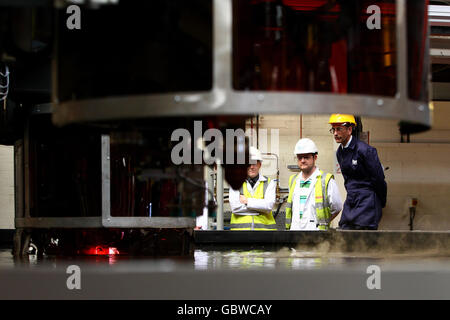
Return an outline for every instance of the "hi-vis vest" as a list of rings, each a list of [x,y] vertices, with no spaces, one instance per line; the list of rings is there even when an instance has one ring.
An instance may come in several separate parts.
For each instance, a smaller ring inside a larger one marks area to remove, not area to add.
[[[266,214],[262,213],[258,215],[239,215],[232,213],[231,217],[230,226],[230,230],[277,230],[276,226],[276,222],[273,216],[272,212]],[[263,199],[269,183],[270,183],[270,178],[265,181],[260,181],[260,182],[253,195],[251,195],[247,188],[247,182],[244,182],[240,190],[240,194],[248,198]]]
[[[315,207],[319,230],[328,230],[331,215],[328,200],[327,192],[330,179],[335,177],[333,175],[328,173],[324,176],[322,171],[319,171],[315,185],[315,189],[314,193],[315,197]],[[299,173],[291,175],[289,179],[289,194],[286,207],[286,229],[289,230],[291,226],[292,218],[292,200],[297,178],[299,174]]]

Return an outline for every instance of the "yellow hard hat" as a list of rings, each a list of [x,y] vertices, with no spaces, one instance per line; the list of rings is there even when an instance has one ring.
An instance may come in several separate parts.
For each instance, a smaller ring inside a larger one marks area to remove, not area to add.
[[[332,114],[329,120],[329,124],[342,123],[351,123],[355,125],[357,124],[353,115],[345,114]]]

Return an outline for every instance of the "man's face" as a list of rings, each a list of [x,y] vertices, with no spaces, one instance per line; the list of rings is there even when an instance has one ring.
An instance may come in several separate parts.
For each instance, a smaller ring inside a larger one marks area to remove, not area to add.
[[[347,142],[350,137],[352,132],[352,128],[350,127],[343,126],[340,124],[333,124],[331,130],[333,135],[336,142],[341,144],[344,143],[344,144],[347,143]]]
[[[247,173],[248,177],[252,178],[256,177],[259,173],[259,171],[261,166],[261,162],[259,161],[258,160],[256,164],[250,164],[247,169]]]
[[[302,172],[303,171],[308,172],[314,168],[315,166],[315,162],[317,158],[317,155],[314,155],[310,153],[306,154],[297,154],[298,165]]]

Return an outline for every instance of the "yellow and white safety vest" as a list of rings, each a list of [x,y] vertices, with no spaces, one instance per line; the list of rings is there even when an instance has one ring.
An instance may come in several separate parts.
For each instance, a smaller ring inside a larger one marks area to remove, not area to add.
[[[314,189],[315,205],[315,209],[318,225],[318,230],[328,230],[331,216],[330,206],[328,202],[328,188],[329,182],[334,176],[328,173],[324,175],[322,171],[320,170],[318,175],[316,181]],[[289,179],[289,194],[286,207],[286,220],[285,225],[287,230],[291,229],[292,216],[292,212],[293,196],[296,183],[296,180],[300,173],[296,173],[298,174],[291,175]]]
[[[260,213],[257,215],[241,215],[232,213],[231,217],[230,226],[230,230],[277,230],[275,220],[273,216],[272,211],[265,213]],[[266,192],[268,186],[270,182],[270,178],[266,178],[266,181],[259,181],[259,184],[253,194],[253,195],[248,191],[247,182],[244,182],[242,186],[239,190],[240,194],[250,199],[264,199]]]

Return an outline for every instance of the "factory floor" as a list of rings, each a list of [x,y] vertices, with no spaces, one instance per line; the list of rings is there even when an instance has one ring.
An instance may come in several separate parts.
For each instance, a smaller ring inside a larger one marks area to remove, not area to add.
[[[331,237],[334,243],[340,233],[280,233],[272,236],[277,245],[262,240],[262,234],[242,232],[234,234],[234,243],[224,231],[203,231],[196,235],[195,249],[191,257],[163,257],[159,258],[118,256],[46,257],[39,259],[31,256],[21,260],[14,259],[8,246],[0,248],[0,286],[9,289],[0,291],[0,299],[130,299],[195,300],[238,299],[255,300],[266,299],[273,300],[324,299],[450,299],[450,257],[445,239],[450,238],[448,233],[399,232],[395,233],[371,232],[344,233],[347,242],[353,239],[352,250],[348,251],[349,245],[336,247],[323,237]],[[412,245],[424,242],[431,244],[413,248],[400,243],[405,241]],[[388,245],[392,238],[400,239],[402,233],[404,239]],[[74,270],[78,270],[79,282],[74,281]],[[303,239],[302,243],[293,244],[288,242]],[[377,250],[366,243],[378,245]],[[319,239],[315,245],[310,239]],[[355,243],[367,245],[355,247]]]

